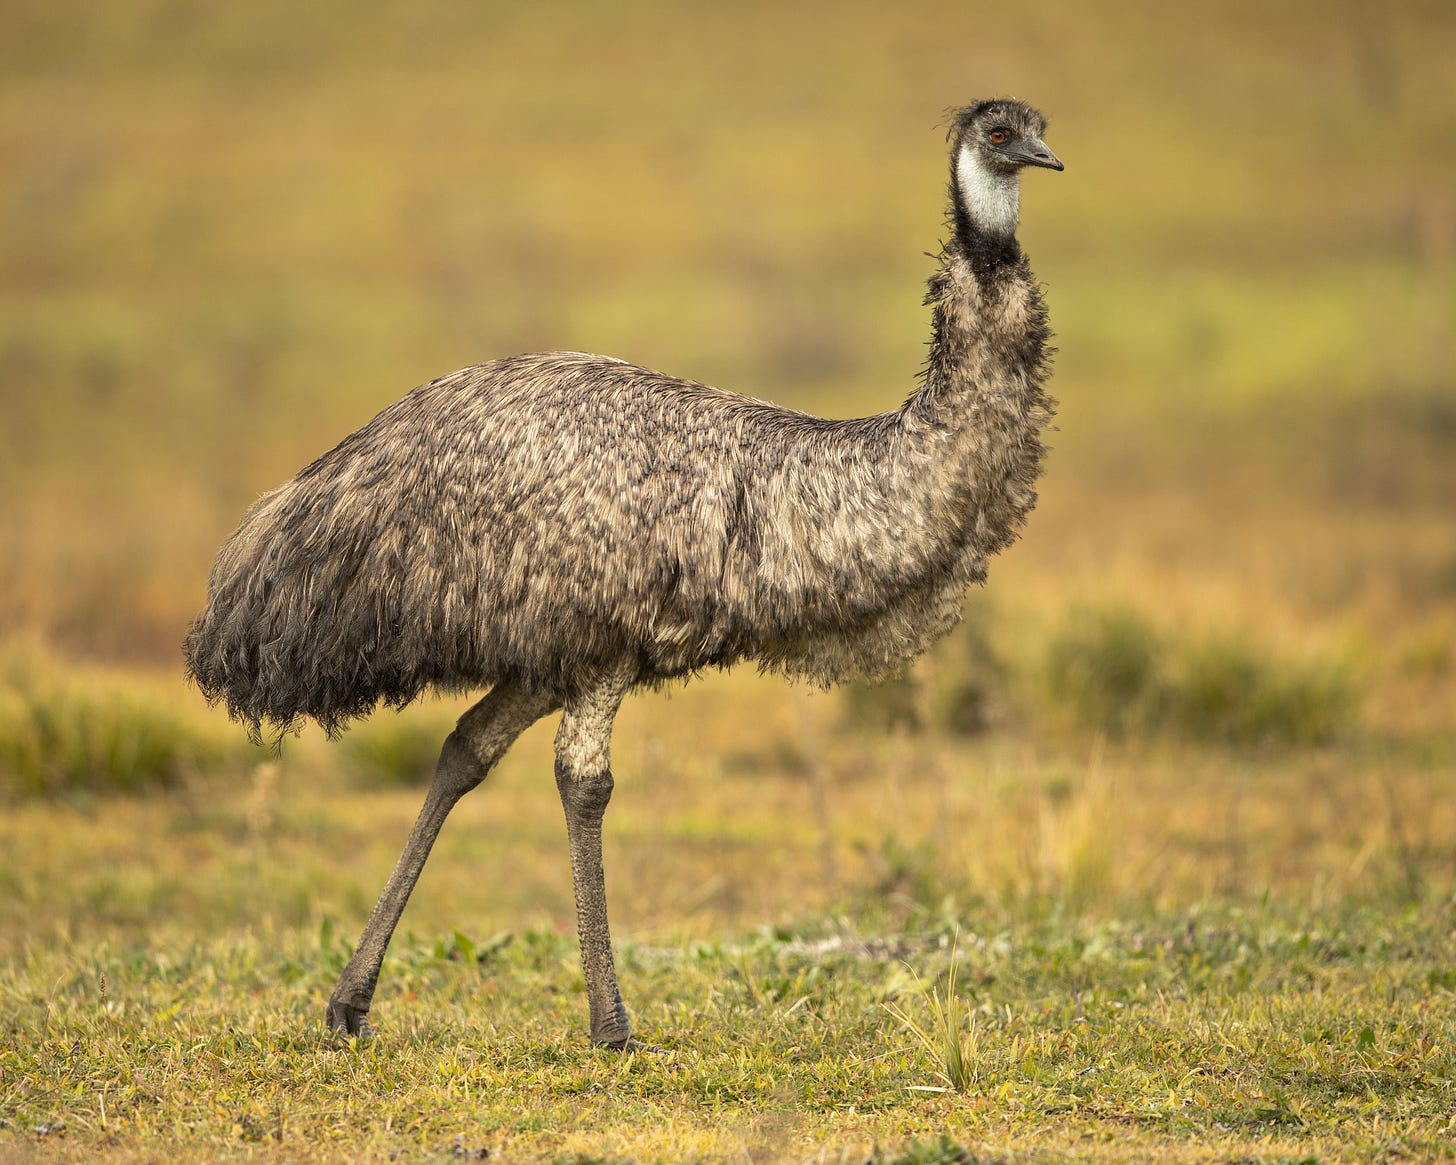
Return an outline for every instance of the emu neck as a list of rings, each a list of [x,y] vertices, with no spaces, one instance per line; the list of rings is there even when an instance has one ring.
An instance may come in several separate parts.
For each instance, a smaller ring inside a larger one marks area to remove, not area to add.
[[[956,200],[958,212],[967,222],[958,225],[963,230],[967,227],[987,235],[1014,236],[1019,220],[1019,178],[1015,171],[993,170],[984,165],[969,146],[963,145],[956,156],[955,181],[959,196]]]
[[[972,424],[979,408],[995,402],[1019,409],[1018,401],[1039,389],[1044,374],[1044,348],[1049,335],[1045,308],[1028,265],[1014,234],[981,229],[957,202],[956,232],[941,254],[941,266],[929,282],[926,303],[933,308],[933,330],[924,383],[906,404],[909,416],[936,429],[958,430]]]
[[[1011,540],[1035,500],[1034,484],[1044,453],[1039,434],[1049,421],[1054,403],[1044,391],[1050,330],[1038,287],[1013,233],[988,232],[958,221],[956,233],[942,252],[940,268],[930,281],[927,302],[933,309],[933,331],[924,382],[905,404],[900,419],[902,465],[920,482],[923,498],[936,510],[943,529],[975,554],[995,552]]]

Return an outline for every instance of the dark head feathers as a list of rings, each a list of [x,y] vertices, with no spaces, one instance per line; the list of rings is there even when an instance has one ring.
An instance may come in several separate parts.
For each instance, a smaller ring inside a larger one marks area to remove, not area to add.
[[[1043,137],[1047,126],[1047,119],[1041,112],[1027,104],[1012,98],[1003,97],[980,101],[949,111],[948,141],[959,143],[974,126],[987,124],[993,121],[1003,122],[1023,136]]]

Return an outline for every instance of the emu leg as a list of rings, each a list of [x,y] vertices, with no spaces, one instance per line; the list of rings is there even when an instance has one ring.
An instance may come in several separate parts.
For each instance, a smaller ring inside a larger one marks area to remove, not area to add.
[[[609,933],[602,854],[602,820],[613,789],[609,752],[613,720],[629,682],[624,674],[606,681],[577,700],[568,702],[557,734],[555,775],[566,818],[578,922],[578,932],[588,997],[591,1041],[618,1050],[635,1050],[644,1046],[631,1037],[630,1019],[619,993]]]
[[[553,701],[500,684],[466,712],[445,741],[429,791],[403,851],[374,908],[353,955],[336,985],[326,1009],[329,1029],[350,1035],[367,1037],[372,1034],[367,1018],[387,946],[447,815],[463,796],[482,782],[497,761],[524,730],[555,707]]]

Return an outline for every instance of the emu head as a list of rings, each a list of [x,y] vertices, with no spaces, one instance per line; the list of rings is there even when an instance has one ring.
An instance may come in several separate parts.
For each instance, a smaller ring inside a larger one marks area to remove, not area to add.
[[[950,135],[954,145],[952,191],[958,213],[981,230],[995,234],[1013,234],[1019,218],[1019,172],[1030,165],[1060,171],[1065,167],[1042,141],[1047,119],[1037,110],[1021,102],[1008,99],[982,101],[955,112]]]

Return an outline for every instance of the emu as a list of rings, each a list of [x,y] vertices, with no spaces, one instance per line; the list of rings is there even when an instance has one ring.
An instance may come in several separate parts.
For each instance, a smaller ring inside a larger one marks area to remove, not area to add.
[[[826,420],[602,356],[565,352],[513,356],[455,372],[416,388],[250,508],[211,569],[206,606],[185,639],[186,667],[203,694],[259,736],[265,722],[282,732],[311,716],[332,736],[381,702],[402,707],[429,688],[452,692],[488,689],[446,738],[418,820],[326,1007],[329,1028],[358,1037],[373,1034],[367,1019],[387,945],[446,817],[532,722],[559,710],[554,777],[564,807],[593,1042],[617,1049],[640,1049],[619,992],[609,935],[601,846],[603,816],[614,787],[609,752],[614,716],[627,692],[742,661],[826,685],[857,675],[882,676],[916,657],[959,620],[966,588],[985,579],[988,558],[1013,542],[1033,504],[1054,402],[1043,388],[1049,369],[1047,310],[1016,238],[1021,169],[1064,167],[1043,142],[1045,118],[1020,101],[995,98],[953,113],[949,230],[925,299],[934,317],[928,358],[917,387],[897,409],[857,420]]]

